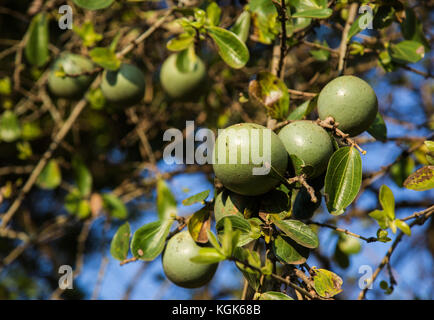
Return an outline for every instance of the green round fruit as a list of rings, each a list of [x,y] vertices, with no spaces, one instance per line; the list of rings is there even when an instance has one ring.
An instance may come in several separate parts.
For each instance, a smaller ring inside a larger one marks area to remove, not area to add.
[[[195,92],[198,87],[202,84],[206,74],[205,66],[202,60],[198,56],[196,62],[191,71],[183,71],[177,66],[176,62],[178,54],[171,54],[165,61],[162,66],[160,73],[160,80],[163,88],[170,97],[174,99],[179,99],[187,96]]]
[[[244,214],[245,212],[248,218],[257,213],[258,209],[258,204],[255,197],[244,196],[237,194],[225,189],[216,196],[214,206],[214,214],[216,222],[220,221],[223,217],[227,216],[234,215],[244,218]]]
[[[228,127],[220,132],[215,144],[213,156],[214,163],[213,167],[215,175],[227,189],[242,195],[253,196],[263,194],[267,192],[277,185],[280,181],[279,176],[283,176],[287,168],[288,162],[288,156],[281,141],[275,133],[269,129],[257,124],[249,123],[241,123]]]
[[[117,103],[125,105],[132,105],[138,102],[143,98],[145,90],[145,82],[144,75],[140,69],[133,65],[124,63],[117,71],[104,71],[101,87],[102,92],[107,101],[113,103]]]
[[[319,117],[323,120],[330,116],[334,118],[335,121],[339,123],[338,128],[351,136],[355,136],[368,129],[375,119],[378,109],[378,103],[376,95],[373,89],[366,81],[354,76],[341,76],[328,83],[321,91],[318,98],[318,109]]]
[[[306,166],[311,166],[313,170],[309,175],[309,177],[314,177],[318,176],[326,170],[328,162],[333,152],[333,147],[331,138],[325,129],[324,129],[312,121],[305,120],[301,120],[290,123],[283,128],[278,135],[285,147],[285,148],[289,155],[295,155],[304,162]]]
[[[60,77],[56,75],[56,72],[61,70],[62,68],[66,74],[80,74],[84,72],[88,72],[94,69],[93,63],[88,59],[82,56],[70,53],[63,53],[54,63],[51,68],[48,78],[48,87],[51,93],[56,96],[62,98],[71,99],[80,97],[87,89],[94,77],[90,75],[83,75],[76,77]]]
[[[201,248],[193,239],[188,231],[183,231],[173,236],[168,242],[162,257],[163,268],[164,272],[168,279],[180,287],[189,288],[197,288],[203,286],[211,280],[215,273],[219,263],[211,264],[200,264],[189,261],[191,258],[197,256],[200,248]]]

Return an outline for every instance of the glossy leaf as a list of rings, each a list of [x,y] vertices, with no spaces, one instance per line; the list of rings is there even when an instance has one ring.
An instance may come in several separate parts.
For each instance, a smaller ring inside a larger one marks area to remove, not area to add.
[[[261,293],[259,297],[259,300],[294,300],[294,299],[283,293],[274,291],[266,291],[268,292]]]
[[[309,249],[306,248],[299,245],[288,237],[280,236],[279,234],[273,242],[273,251],[277,258],[281,261],[287,264],[292,264],[296,265],[300,264],[305,263],[309,255]]]
[[[224,61],[231,67],[237,69],[241,68],[245,66],[249,59],[249,52],[247,47],[241,39],[236,35],[232,32],[222,28],[213,26],[207,28],[207,32],[214,41],[217,46],[219,54]]]
[[[306,118],[316,107],[317,102],[317,98],[315,96],[315,98],[308,100],[304,102],[299,106],[294,109],[289,115],[287,119],[288,120],[301,120]]]
[[[424,191],[429,190],[434,188],[434,166],[424,166],[412,174],[405,180],[403,184],[405,188],[417,191]]]
[[[103,205],[104,209],[113,217],[119,219],[126,219],[128,214],[127,208],[126,207],[124,203],[116,196],[113,194],[107,193],[102,195]]]
[[[246,42],[249,36],[250,25],[251,21],[251,15],[249,11],[243,11],[239,16],[236,21],[234,25],[232,26],[230,30],[235,34],[244,42]]]
[[[411,230],[408,224],[405,222],[398,219],[395,220],[396,227],[400,229],[403,233],[409,236],[411,236]]]
[[[208,264],[217,263],[226,259],[227,258],[214,248],[202,247],[204,248],[200,248],[197,256],[191,258],[190,260],[195,263],[204,264]]]
[[[221,10],[217,3],[216,2],[212,2],[207,6],[206,10],[206,14],[208,23],[212,26],[217,26],[220,22]]]
[[[62,180],[62,177],[59,165],[55,159],[51,159],[46,165],[38,177],[36,182],[37,186],[43,189],[53,189],[57,188],[60,184]]]
[[[192,205],[196,203],[203,203],[207,198],[209,196],[210,190],[206,190],[199,193],[185,199],[182,202],[183,205],[188,206]]]
[[[73,27],[73,31],[82,39],[83,43],[84,46],[89,47],[93,46],[99,41],[103,39],[103,35],[95,32],[93,23],[90,21],[85,21],[81,27]]]
[[[290,238],[299,244],[305,247],[310,248],[314,248],[318,247],[319,243],[318,238],[316,234],[309,226],[298,220],[291,219],[287,219],[283,220],[279,218],[275,215],[271,215],[271,219],[278,228],[283,232]]]
[[[128,221],[119,227],[113,238],[111,242],[110,251],[111,255],[116,259],[122,261],[126,259],[127,257],[130,245],[130,241],[131,233],[130,226]]]
[[[114,1],[115,0],[73,0],[74,3],[78,6],[85,9],[93,10],[97,10],[106,8],[110,6]]]
[[[166,182],[160,179],[157,183],[157,208],[158,216],[160,220],[164,220],[169,219],[177,214],[177,206],[175,198],[173,194],[170,190]]]
[[[383,209],[391,220],[395,219],[395,203],[394,196],[390,188],[385,185],[380,186],[379,197],[379,201]]]
[[[181,51],[186,49],[190,46],[191,46],[194,41],[194,35],[193,35],[189,33],[185,32],[180,35],[179,36],[172,39],[168,42],[166,46],[168,50],[173,51]]]
[[[278,21],[278,14],[275,5],[271,1],[267,0],[251,0],[249,3],[249,9],[252,14],[253,25],[254,29],[254,36],[258,42],[265,44],[271,44],[279,32],[280,28],[280,21]]]
[[[25,51],[25,55],[27,60],[31,64],[37,67],[40,67],[47,63],[49,59],[49,50],[48,48],[49,42],[48,19],[46,13],[40,13],[33,17],[29,28],[27,32],[28,39],[26,44]]]
[[[425,53],[425,47],[421,43],[414,41],[409,40],[405,40],[399,43],[391,45],[389,49],[390,55],[392,59],[396,62],[401,63],[416,63],[424,57]]]
[[[379,112],[378,111],[375,119],[371,126],[367,129],[368,133],[370,134],[377,140],[384,142],[387,140],[387,128],[383,118]]]
[[[134,257],[138,259],[148,261],[153,260],[163,251],[166,239],[170,231],[170,229],[174,221],[173,219],[168,219],[163,221],[157,221],[146,224],[140,228],[134,233],[131,244],[131,251]]]
[[[339,149],[334,153],[329,161],[325,181],[326,204],[329,212],[335,215],[339,215],[343,213],[346,207],[352,203],[360,189],[362,178],[362,164],[359,152],[353,147],[344,147]]]
[[[333,12],[330,8],[326,8],[322,9],[314,9],[299,11],[295,12],[292,16],[292,18],[310,18],[321,19],[325,19],[331,16]]]

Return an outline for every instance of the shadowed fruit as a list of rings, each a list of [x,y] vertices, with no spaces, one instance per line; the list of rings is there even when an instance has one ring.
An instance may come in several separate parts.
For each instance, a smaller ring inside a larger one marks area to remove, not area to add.
[[[162,257],[164,272],[168,279],[180,287],[189,288],[197,288],[202,286],[209,282],[215,274],[218,264],[200,264],[189,261],[191,258],[197,256],[200,248],[201,248],[192,238],[188,231],[183,231],[173,236],[168,242]]]
[[[145,89],[145,82],[144,75],[140,69],[133,65],[124,63],[117,71],[104,71],[103,78],[101,85],[101,89],[103,94],[107,100],[112,103],[117,103],[125,105],[131,105],[137,103],[143,98]]]
[[[318,98],[318,109],[319,117],[323,120],[330,116],[334,118],[339,124],[338,128],[351,136],[355,136],[363,132],[368,129],[375,119],[378,109],[378,104],[376,94],[372,88],[366,81],[354,76],[341,76],[328,83],[321,91]]]
[[[93,78],[91,75],[83,75],[76,77],[60,77],[55,75],[56,71],[60,71],[62,68],[66,74],[80,74],[84,72],[88,72],[94,69],[93,63],[88,59],[82,56],[70,53],[63,53],[54,63],[50,71],[48,78],[48,87],[51,93],[57,97],[70,99],[75,98],[80,98],[81,96],[86,90],[90,84]]]
[[[243,195],[251,196],[263,194],[269,191],[279,183],[279,175],[283,176],[287,168],[288,156],[281,141],[276,134],[269,129],[257,124],[249,123],[241,123],[229,127],[220,132],[215,144],[213,157],[214,161],[213,168],[216,176],[226,188],[236,193]]]
[[[329,160],[333,152],[333,147],[330,136],[322,127],[311,121],[305,120],[296,121],[287,125],[280,131],[278,135],[285,147],[285,148],[289,155],[293,154],[304,161],[305,165],[311,166],[313,170],[309,177],[316,177],[325,171]]]
[[[176,64],[178,54],[172,54],[166,59],[161,68],[160,77],[162,87],[171,98],[178,99],[183,98],[192,93],[198,88],[205,78],[206,73],[205,66],[202,60],[198,57],[191,71],[183,70]]]
[[[248,219],[250,217],[258,211],[258,203],[254,197],[243,196],[232,192],[228,190],[224,190],[216,196],[214,207],[214,214],[216,222],[220,221],[224,216],[236,215],[243,218],[244,216],[245,211]]]

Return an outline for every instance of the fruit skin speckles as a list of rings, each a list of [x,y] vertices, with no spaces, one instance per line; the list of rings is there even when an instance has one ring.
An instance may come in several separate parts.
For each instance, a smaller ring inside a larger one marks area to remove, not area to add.
[[[118,71],[104,71],[103,78],[100,86],[104,96],[110,103],[121,104],[124,106],[132,105],[139,102],[143,98],[145,90],[145,81],[143,72],[136,66],[129,64],[123,63]]]
[[[370,85],[364,80],[354,76],[341,76],[329,82],[321,91],[318,97],[318,109],[319,117],[323,120],[330,116],[334,118],[339,124],[338,128],[351,136],[355,136],[367,130],[374,121],[378,110],[378,103],[376,94]]]
[[[300,120],[289,124],[282,128],[278,135],[285,147],[285,148],[289,155],[292,154],[303,160],[306,165],[312,166],[314,170],[310,176],[310,178],[316,177],[323,173],[327,168],[328,162],[333,152],[333,146],[329,134],[321,127],[312,121],[304,120]]]
[[[252,196],[263,194],[269,191],[278,184],[280,180],[274,171],[275,169],[282,177],[287,169],[288,161],[288,155],[282,143],[276,134],[269,129],[257,124],[251,123],[241,123],[229,127],[220,132],[215,144],[213,159],[214,159],[213,169],[216,176],[227,189],[241,195]],[[274,170],[269,169],[268,174],[253,174],[253,169],[262,167],[264,164],[253,164],[251,155],[262,155],[265,148],[262,147],[263,137],[269,134],[270,138],[270,152],[271,164]],[[218,149],[220,144],[224,146],[225,150],[221,153],[227,158],[226,163],[219,163],[218,155],[219,153]],[[256,143],[251,143],[252,130],[259,129],[257,131],[259,139]],[[233,141],[228,143],[219,143],[220,139],[224,139],[229,137],[228,141]],[[235,143],[239,147],[233,147],[235,142],[230,137],[240,137]],[[243,163],[242,159],[249,159],[248,163]],[[236,159],[235,163],[229,163],[231,159]],[[241,154],[246,152],[249,154]]]
[[[190,261],[191,258],[197,256],[200,248],[201,248],[193,239],[188,231],[182,231],[173,236],[168,242],[162,257],[163,269],[167,278],[175,284],[181,287],[188,288],[198,288],[208,283],[213,277],[218,267],[218,263],[212,264],[200,264]]]

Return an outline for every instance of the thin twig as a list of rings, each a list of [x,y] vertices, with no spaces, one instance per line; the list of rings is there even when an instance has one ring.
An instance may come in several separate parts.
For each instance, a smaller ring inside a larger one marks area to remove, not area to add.
[[[357,11],[358,5],[357,3],[352,3],[349,10],[349,14],[343,31],[342,34],[341,42],[339,48],[339,53],[338,72],[340,76],[342,74],[344,70],[344,66],[345,58],[347,50],[347,45],[348,41],[347,40],[349,31],[353,22],[354,22]]]

